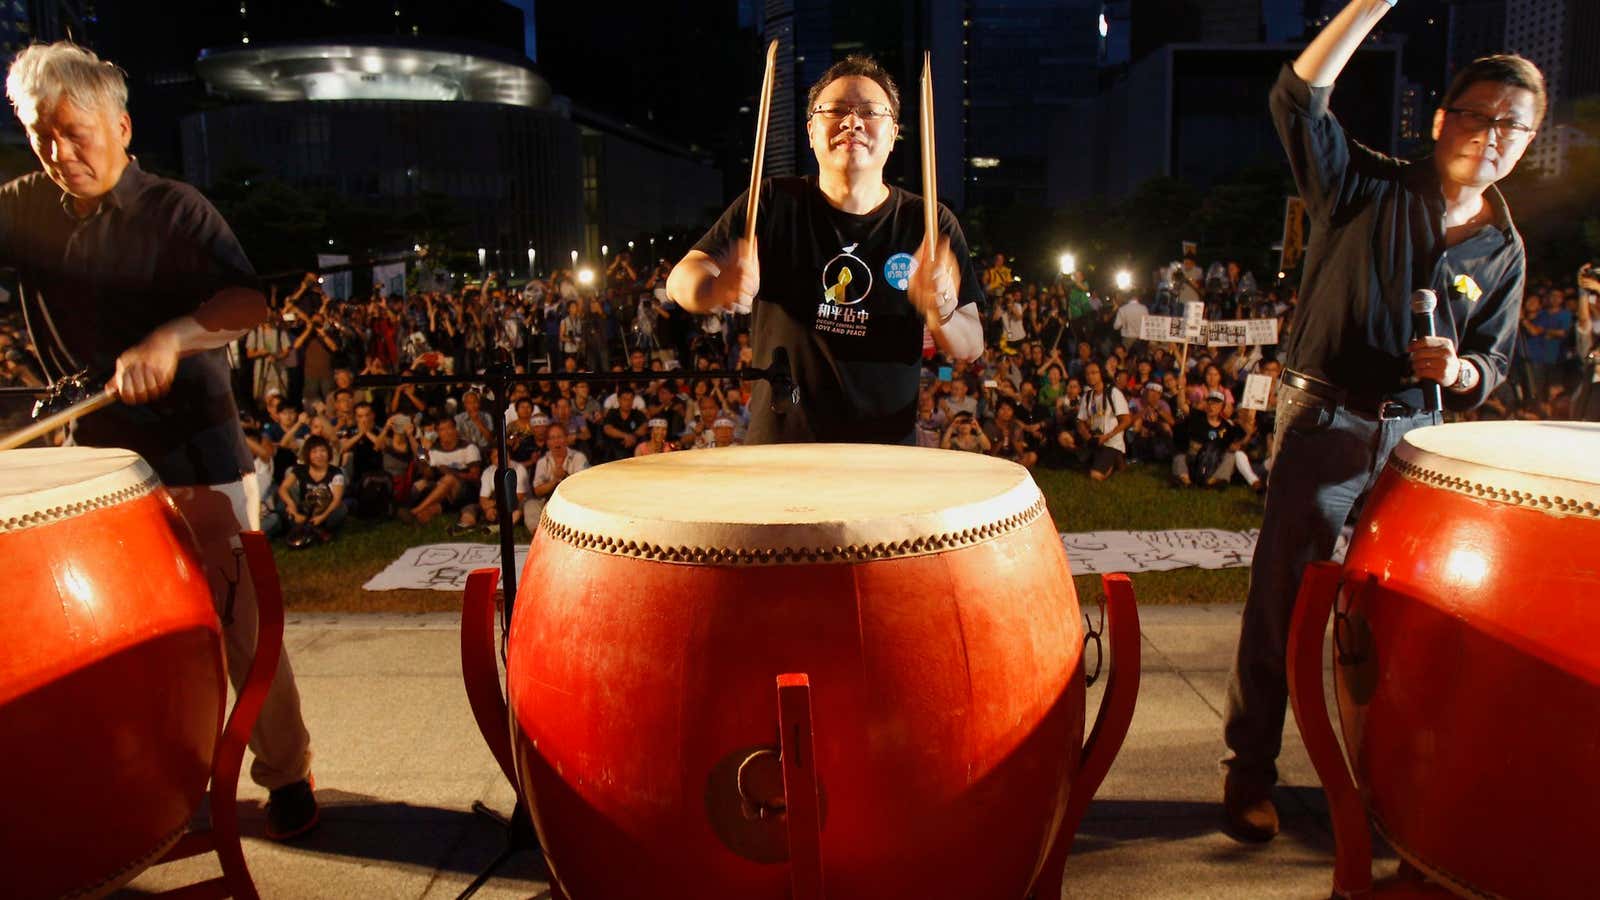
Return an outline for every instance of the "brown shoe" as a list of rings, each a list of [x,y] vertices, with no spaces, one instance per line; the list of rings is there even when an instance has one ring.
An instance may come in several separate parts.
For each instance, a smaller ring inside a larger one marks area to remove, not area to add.
[[[1275,837],[1279,831],[1279,816],[1271,797],[1271,785],[1241,777],[1230,771],[1225,778],[1224,791],[1224,831],[1231,837],[1245,843],[1264,843]]]

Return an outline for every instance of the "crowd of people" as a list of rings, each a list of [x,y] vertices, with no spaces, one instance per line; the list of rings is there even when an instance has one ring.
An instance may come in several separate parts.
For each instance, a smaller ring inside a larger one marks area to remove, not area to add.
[[[695,376],[696,371],[737,369],[752,362],[748,315],[688,316],[666,297],[667,261],[639,272],[622,252],[587,286],[574,270],[504,287],[491,278],[459,290],[331,300],[315,274],[271,295],[272,318],[234,348],[235,390],[263,489],[263,527],[297,547],[330,540],[350,514],[420,523],[448,515],[452,535],[487,530],[499,521],[492,487],[499,464],[492,415],[504,416],[516,497],[512,521],[532,523],[561,480],[592,465],[630,456],[740,444],[748,422],[749,382]],[[1241,482],[1260,492],[1271,463],[1275,398],[1244,403],[1248,375],[1278,375],[1277,346],[1189,347],[1140,339],[1147,315],[1181,316],[1184,303],[1203,302],[1208,319],[1277,318],[1281,342],[1293,332],[1296,292],[1267,286],[1228,261],[1201,268],[1192,257],[1156,271],[1150,292],[1095,290],[1082,272],[1044,283],[1022,280],[998,254],[979,272],[987,295],[985,352],[973,363],[950,365],[929,346],[917,419],[918,444],[999,456],[1027,466],[1082,470],[1095,482],[1114,477],[1131,463],[1158,467],[1175,487],[1216,487]],[[1600,279],[1586,270],[1572,287],[1545,282],[1528,286],[1513,376],[1477,414],[1510,418],[1583,418],[1600,406],[1591,351],[1600,317],[1581,289],[1600,291]],[[18,322],[0,329],[4,384],[39,384]],[[469,378],[500,358],[525,376],[504,404],[491,404]],[[460,385],[357,386],[358,375],[448,373],[468,379]],[[635,376],[597,389],[561,376],[598,370]]]

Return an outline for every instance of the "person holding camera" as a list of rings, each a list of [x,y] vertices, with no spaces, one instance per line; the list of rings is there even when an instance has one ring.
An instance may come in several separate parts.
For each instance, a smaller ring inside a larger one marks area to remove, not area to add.
[[[1088,465],[1090,479],[1097,481],[1107,480],[1126,465],[1126,441],[1123,433],[1133,424],[1134,419],[1123,392],[1106,381],[1100,363],[1091,362],[1084,368],[1086,383],[1079,401],[1076,419],[1077,445],[1080,460]]]
[[[1272,467],[1224,715],[1223,829],[1238,841],[1265,842],[1279,833],[1279,819],[1272,797],[1287,708],[1286,655],[1290,623],[1302,574],[1310,561],[1330,558],[1342,526],[1408,431],[1442,421],[1441,412],[1427,409],[1428,383],[1440,386],[1445,408],[1463,412],[1477,407],[1507,376],[1527,269],[1523,244],[1496,184],[1512,172],[1538,130],[1547,102],[1543,76],[1530,61],[1510,54],[1482,58],[1460,68],[1432,119],[1432,156],[1411,162],[1384,157],[1351,139],[1329,108],[1333,86],[1349,60],[1393,6],[1394,0],[1351,0],[1281,74],[1269,97],[1270,112],[1316,234],[1303,261],[1303,292],[1281,355],[1285,365],[1278,392]],[[1419,336],[1410,305],[1419,288],[1437,293],[1436,337]]]
[[[453,418],[442,414],[434,424],[435,436],[431,443],[424,437],[424,444],[427,448],[427,463],[420,477],[413,481],[411,494],[423,496],[414,506],[399,510],[399,517],[409,524],[424,524],[444,511],[454,509],[476,498],[482,458],[479,447],[461,440]]]
[[[948,450],[955,450],[988,454],[992,449],[991,440],[977,424],[973,414],[963,412],[954,416],[940,440],[940,448]]]

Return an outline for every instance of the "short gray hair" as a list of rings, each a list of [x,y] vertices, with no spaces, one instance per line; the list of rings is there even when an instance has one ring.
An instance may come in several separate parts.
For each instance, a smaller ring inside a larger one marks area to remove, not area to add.
[[[35,44],[18,53],[10,67],[6,82],[6,92],[19,119],[26,124],[35,123],[41,110],[52,110],[63,97],[87,112],[125,113],[128,91],[124,74],[119,67],[101,59],[91,51],[66,40],[50,44]]]

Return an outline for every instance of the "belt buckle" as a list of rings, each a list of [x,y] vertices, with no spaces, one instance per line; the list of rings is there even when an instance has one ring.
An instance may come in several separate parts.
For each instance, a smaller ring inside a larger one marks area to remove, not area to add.
[[[1378,409],[1379,419],[1386,420],[1408,418],[1413,414],[1413,410],[1406,404],[1391,400],[1381,402]]]

